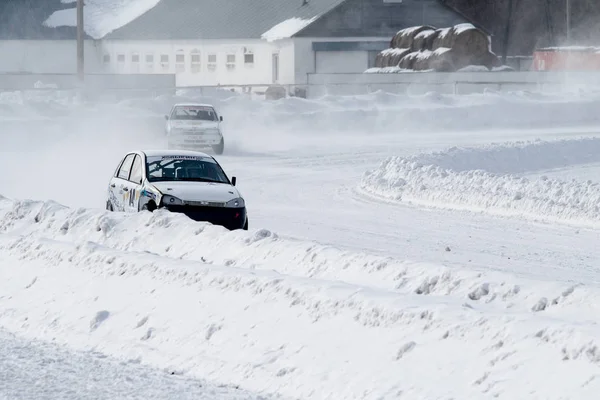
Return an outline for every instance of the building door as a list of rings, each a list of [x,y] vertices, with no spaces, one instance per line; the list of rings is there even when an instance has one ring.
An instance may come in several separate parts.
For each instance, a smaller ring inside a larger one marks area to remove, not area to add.
[[[279,79],[279,53],[273,53],[272,56],[272,83],[278,83]]]

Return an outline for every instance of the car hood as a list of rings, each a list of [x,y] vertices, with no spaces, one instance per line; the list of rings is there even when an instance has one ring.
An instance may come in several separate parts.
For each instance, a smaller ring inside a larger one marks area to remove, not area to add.
[[[164,195],[170,195],[178,198],[184,201],[198,201],[221,202],[226,202],[241,197],[240,193],[235,187],[228,184],[205,182],[176,182],[151,182],[150,184],[160,191]]]
[[[219,121],[189,120],[172,120],[169,125],[173,128],[204,128],[202,129],[219,128]]]

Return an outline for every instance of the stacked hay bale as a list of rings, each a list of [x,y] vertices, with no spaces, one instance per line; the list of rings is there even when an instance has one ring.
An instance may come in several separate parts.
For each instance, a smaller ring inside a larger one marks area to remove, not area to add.
[[[471,24],[466,23],[450,27],[438,29],[430,26],[417,26],[404,29],[400,31],[391,39],[390,48],[381,52],[376,59],[376,68],[395,67],[402,69],[421,71],[433,70],[439,72],[453,72],[470,65],[485,66],[488,70],[501,65],[497,57],[491,50],[491,42],[489,37],[482,31]]]
[[[378,54],[376,58],[375,63],[378,68],[397,67],[404,56],[411,51],[408,49],[395,48],[391,48],[383,51]]]

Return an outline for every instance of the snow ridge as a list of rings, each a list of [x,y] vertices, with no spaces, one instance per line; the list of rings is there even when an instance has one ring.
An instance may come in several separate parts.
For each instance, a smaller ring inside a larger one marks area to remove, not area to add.
[[[366,172],[359,185],[360,189],[371,195],[386,199],[442,208],[462,209],[580,225],[600,226],[600,186],[598,182],[565,181],[544,176],[529,179],[515,174],[562,167],[570,165],[600,162],[600,138],[585,138],[572,140],[521,142],[470,148],[451,148],[445,151],[408,157],[390,157],[375,170]]]
[[[88,209],[71,209],[54,202],[15,201],[0,199],[0,293],[11,293],[0,301],[0,324],[13,332],[85,350],[89,349],[186,374],[203,376],[220,383],[237,383],[262,395],[274,390],[287,397],[344,399],[396,398],[400,392],[414,398],[437,398],[447,396],[478,398],[482,390],[517,398],[525,384],[540,397],[590,393],[598,388],[580,384],[588,378],[578,370],[563,370],[564,356],[579,359],[594,371],[599,360],[585,356],[596,348],[597,327],[589,324],[589,315],[596,315],[599,295],[597,287],[580,287],[567,283],[535,282],[499,274],[451,270],[438,266],[404,263],[388,258],[347,252],[314,243],[294,241],[264,230],[234,232],[165,212],[125,214]],[[556,386],[548,385],[547,374],[569,375]],[[554,318],[578,322],[565,327],[548,323]],[[444,384],[431,386],[431,378],[445,379]],[[522,368],[542,373],[521,374]],[[419,360],[436,358],[435,364]]]

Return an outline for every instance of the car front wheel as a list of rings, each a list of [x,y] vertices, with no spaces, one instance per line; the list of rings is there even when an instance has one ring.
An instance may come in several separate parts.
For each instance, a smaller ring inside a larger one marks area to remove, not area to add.
[[[213,151],[218,155],[219,155],[223,154],[224,150],[224,138],[221,138],[221,140],[219,144],[215,145],[212,146]]]

